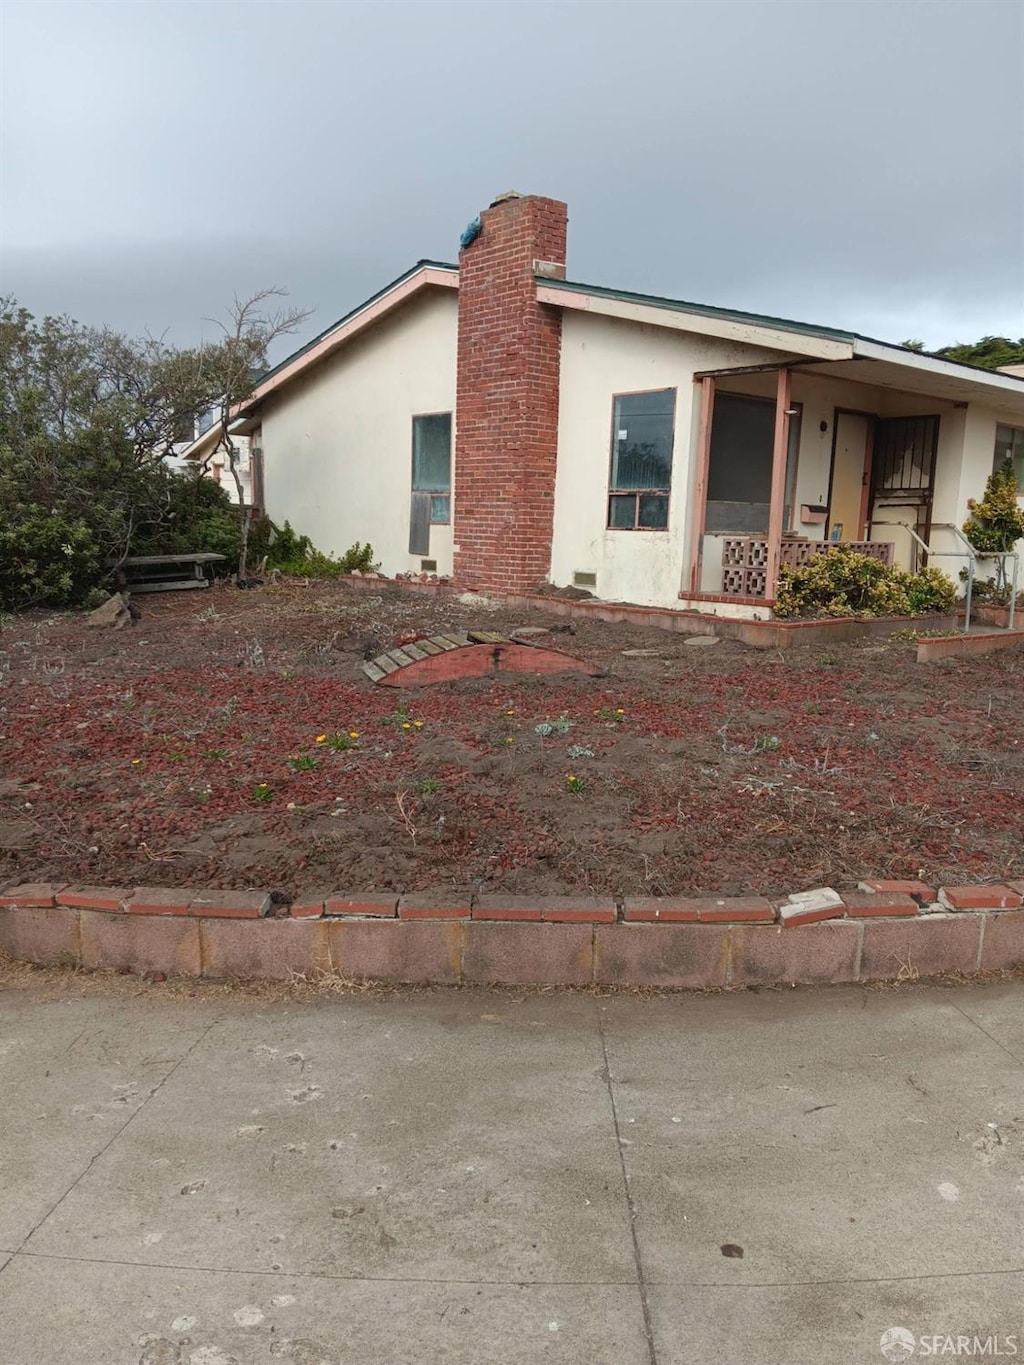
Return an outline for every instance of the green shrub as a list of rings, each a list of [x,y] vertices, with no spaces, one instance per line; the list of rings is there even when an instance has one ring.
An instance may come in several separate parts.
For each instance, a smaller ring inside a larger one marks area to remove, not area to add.
[[[798,568],[782,566],[774,611],[778,618],[832,617],[917,615],[952,610],[957,592],[951,580],[938,569],[928,568],[916,574],[888,567],[879,560],[848,550],[830,550],[816,555],[805,565]]]
[[[299,576],[323,578],[334,578],[357,571],[370,572],[376,568],[371,545],[357,542],[339,558],[316,549],[309,536],[298,534],[287,520],[281,528],[271,527],[269,542],[266,552],[268,568],[277,568],[284,576]]]
[[[66,517],[58,510],[49,510],[38,505],[20,503],[5,508],[0,528],[0,609],[15,610],[36,606],[60,607],[83,598],[96,583],[100,552],[91,532],[84,522]]]

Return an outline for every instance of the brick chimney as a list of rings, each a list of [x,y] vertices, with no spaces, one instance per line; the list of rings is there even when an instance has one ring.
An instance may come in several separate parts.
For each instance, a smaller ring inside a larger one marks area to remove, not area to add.
[[[561,311],[536,302],[536,273],[564,278],[568,206],[552,199],[514,194],[501,195],[480,217],[480,231],[460,252],[454,499],[454,576],[465,587],[512,591],[533,588],[546,580],[550,572],[558,425]]]

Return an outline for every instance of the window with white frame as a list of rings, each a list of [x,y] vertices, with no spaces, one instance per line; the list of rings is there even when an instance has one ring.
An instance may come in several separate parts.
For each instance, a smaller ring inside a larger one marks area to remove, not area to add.
[[[993,469],[997,471],[1008,458],[1013,462],[1018,484],[1018,492],[1024,496],[1024,429],[1003,425],[997,425]]]
[[[627,530],[667,530],[672,469],[676,389],[662,390],[618,395],[614,398],[608,519],[609,528]]]
[[[431,524],[449,524],[451,517],[450,497],[451,491],[451,439],[452,417],[451,412],[413,416],[412,492],[430,495],[430,511],[429,520]]]

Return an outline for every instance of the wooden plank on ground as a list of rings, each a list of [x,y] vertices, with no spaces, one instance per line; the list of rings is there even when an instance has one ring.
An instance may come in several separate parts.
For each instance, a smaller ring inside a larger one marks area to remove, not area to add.
[[[500,633],[491,631],[479,630],[475,630],[467,632],[467,637],[469,642],[481,644],[490,644],[505,643],[506,637]]]
[[[385,670],[372,661],[365,661],[362,667],[365,674],[369,677],[372,682],[377,682],[387,676]]]
[[[420,649],[429,655],[436,655],[442,652],[441,646],[432,639],[420,639],[417,643]]]
[[[420,647],[419,642],[412,642],[403,646],[403,651],[407,654],[414,660],[419,660],[428,657],[427,651]]]

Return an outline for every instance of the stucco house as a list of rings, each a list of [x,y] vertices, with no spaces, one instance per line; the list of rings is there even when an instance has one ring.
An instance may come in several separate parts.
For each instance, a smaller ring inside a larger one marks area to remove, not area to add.
[[[230,457],[221,440],[220,412],[215,408],[206,411],[194,419],[191,438],[177,443],[165,458],[167,464],[178,473],[196,464],[202,464],[206,474],[224,490],[230,502],[238,505],[240,483],[243,504],[253,506],[259,502],[261,494],[257,483],[255,487],[249,437],[240,433],[231,433],[238,484],[231,471]]]
[[[780,563],[803,561],[825,540],[857,546],[906,567],[920,562],[925,550],[955,550],[968,498],[980,496],[992,467],[1010,452],[1024,481],[1024,378],[947,362],[841,330],[582,284],[566,279],[567,205],[545,197],[502,195],[465,231],[458,265],[423,260],[267,373],[236,415],[235,431],[249,435],[268,514],[309,534],[319,548],[340,553],[355,541],[371,541],[385,572],[437,572],[470,589],[524,591],[546,582],[584,586],[603,599],[740,616],[764,616],[771,608]],[[963,560],[936,560],[954,577]]]

